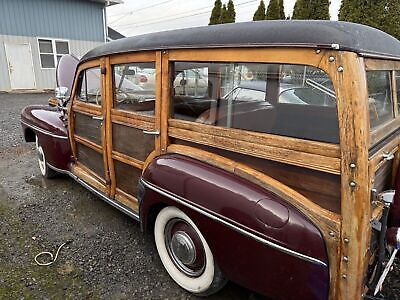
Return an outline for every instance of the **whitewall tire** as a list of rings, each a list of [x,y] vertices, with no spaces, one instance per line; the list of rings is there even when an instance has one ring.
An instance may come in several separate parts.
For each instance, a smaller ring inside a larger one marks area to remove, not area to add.
[[[43,177],[48,178],[53,178],[55,175],[56,177],[56,172],[48,167],[46,157],[43,149],[41,145],[40,144],[38,137],[36,136],[35,142],[37,154],[38,156],[38,162],[40,171]]]
[[[215,263],[213,255],[206,241],[201,233],[192,220],[184,213],[176,207],[169,206],[162,209],[157,216],[154,228],[155,241],[159,256],[164,266],[169,274],[176,283],[186,290],[194,294],[206,296],[214,293],[220,290],[227,282],[218,267]]]

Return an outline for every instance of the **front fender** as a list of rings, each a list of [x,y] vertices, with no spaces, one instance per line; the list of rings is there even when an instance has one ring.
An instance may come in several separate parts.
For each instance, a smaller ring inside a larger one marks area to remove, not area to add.
[[[21,114],[21,124],[25,139],[28,142],[35,142],[35,136],[37,136],[46,156],[47,162],[52,166],[62,170],[68,170],[68,166],[71,159],[71,152],[67,128],[62,120],[60,112],[55,108],[42,105],[34,105],[24,108]]]
[[[328,260],[324,241],[318,229],[298,211],[277,196],[246,180],[226,171],[197,160],[177,154],[168,154],[154,159],[144,172],[142,182],[146,188],[140,207],[140,214],[143,224],[147,222],[148,215],[154,206],[159,206],[163,201],[165,205],[174,205],[185,211],[199,227],[208,242],[223,273],[230,279],[259,292],[278,298],[295,298],[301,295],[308,299],[323,299],[327,297],[329,286]],[[294,287],[289,291],[279,291],[281,286],[289,285]],[[281,281],[282,285],[270,284]]]

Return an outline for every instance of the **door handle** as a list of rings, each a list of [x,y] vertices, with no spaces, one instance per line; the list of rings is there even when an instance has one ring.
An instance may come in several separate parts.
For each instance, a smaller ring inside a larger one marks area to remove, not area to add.
[[[104,119],[102,115],[100,116],[92,116],[92,119],[96,120],[103,121],[103,119]]]
[[[153,131],[143,130],[143,133],[149,135],[158,135],[161,133],[158,131]]]
[[[389,152],[384,152],[382,156],[383,160],[388,161],[393,160],[394,158],[394,154]]]

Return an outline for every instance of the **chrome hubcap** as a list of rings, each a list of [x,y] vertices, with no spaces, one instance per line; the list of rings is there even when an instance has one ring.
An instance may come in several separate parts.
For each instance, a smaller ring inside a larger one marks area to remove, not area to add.
[[[171,249],[172,254],[177,260],[181,261],[184,265],[190,264],[194,262],[196,258],[196,251],[195,246],[189,235],[184,232],[180,231],[178,231],[172,236],[171,243]]]
[[[192,227],[186,222],[180,219],[172,219],[167,224],[164,231],[165,237],[165,242],[168,253],[172,261],[177,268],[186,275],[192,277],[197,277],[201,275],[205,268],[205,252],[200,237]]]

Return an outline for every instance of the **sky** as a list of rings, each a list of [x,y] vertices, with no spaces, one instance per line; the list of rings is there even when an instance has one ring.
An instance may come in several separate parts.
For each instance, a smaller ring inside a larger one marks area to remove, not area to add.
[[[126,36],[133,36],[152,32],[191,27],[208,25],[209,20],[215,0],[123,0],[124,3],[112,6],[107,8],[107,21],[109,26]],[[251,21],[256,10],[259,4],[260,0],[233,0],[236,13],[236,22],[240,22]],[[331,19],[336,21],[341,0],[331,0],[330,11]],[[290,16],[296,0],[284,0],[285,14]],[[268,6],[269,0],[264,0],[266,7]],[[227,3],[229,0],[222,0],[222,3]]]

